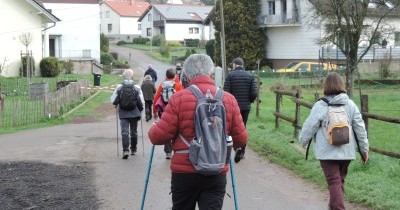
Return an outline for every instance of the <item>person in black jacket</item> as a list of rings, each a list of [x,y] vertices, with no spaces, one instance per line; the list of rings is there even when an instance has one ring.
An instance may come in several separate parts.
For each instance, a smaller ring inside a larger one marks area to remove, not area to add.
[[[233,67],[233,71],[228,74],[225,80],[223,89],[228,92],[232,94],[236,99],[239,105],[242,117],[245,127],[247,122],[248,117],[251,107],[251,103],[253,103],[257,97],[258,94],[258,90],[256,82],[255,75],[252,73],[244,69],[244,62],[242,58],[235,58],[232,63]],[[237,163],[244,158],[246,144],[244,146],[236,150],[234,161]]]
[[[152,77],[152,83],[155,84],[156,84],[157,78],[157,72],[153,69],[151,64],[148,64],[148,69],[145,71],[144,76],[149,75]]]

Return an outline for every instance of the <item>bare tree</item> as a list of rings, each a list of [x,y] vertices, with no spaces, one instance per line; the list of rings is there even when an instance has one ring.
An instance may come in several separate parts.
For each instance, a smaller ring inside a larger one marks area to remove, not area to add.
[[[4,57],[2,61],[2,63],[0,63],[0,77],[4,71],[5,72],[6,69],[8,65],[7,66],[8,58],[6,57]]]
[[[312,0],[308,0],[311,4],[312,9],[308,20],[310,24],[317,25],[323,29],[323,34],[320,40],[320,44],[332,44],[337,46],[338,48],[346,57],[347,66],[346,71],[346,89],[351,98],[353,94],[354,75],[358,72],[357,65],[374,44],[380,43],[382,39],[386,38],[393,32],[393,28],[388,24],[388,20],[394,17],[399,18],[399,10],[400,0]],[[359,48],[362,44],[363,48]]]
[[[26,33],[22,33],[19,37],[20,42],[26,47],[26,52],[28,52],[28,47],[31,43],[33,40],[32,34],[29,32],[24,32]]]

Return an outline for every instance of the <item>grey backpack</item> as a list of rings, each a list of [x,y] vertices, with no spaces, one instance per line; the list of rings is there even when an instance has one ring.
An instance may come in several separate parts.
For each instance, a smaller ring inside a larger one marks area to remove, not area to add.
[[[218,87],[214,98],[209,89],[205,96],[204,96],[195,84],[188,87],[196,97],[197,100],[195,112],[195,129],[196,137],[189,143],[182,135],[178,134],[182,140],[190,149],[186,150],[176,151],[179,153],[189,153],[189,159],[198,173],[205,175],[217,175],[222,171],[225,165],[229,161],[232,144],[231,138],[227,137],[225,133],[226,129],[226,113],[224,105],[222,101],[224,91]]]

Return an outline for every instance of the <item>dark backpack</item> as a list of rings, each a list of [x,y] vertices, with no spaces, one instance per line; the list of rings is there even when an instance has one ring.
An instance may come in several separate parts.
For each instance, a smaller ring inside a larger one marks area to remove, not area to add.
[[[232,138],[225,136],[226,126],[226,111],[222,100],[224,91],[218,87],[214,98],[209,89],[205,96],[204,96],[195,84],[188,87],[196,97],[197,100],[195,112],[195,130],[196,136],[189,144],[180,133],[179,135],[182,140],[190,149],[186,150],[176,151],[179,153],[189,153],[189,158],[192,164],[198,173],[205,175],[215,175],[220,173],[223,169],[226,163],[228,163],[230,159],[230,153],[232,146]]]
[[[119,97],[119,107],[123,110],[132,110],[136,108],[137,106],[137,91],[136,91],[133,83],[125,83],[125,81],[122,85],[121,89],[120,89],[118,97]]]
[[[165,103],[163,104],[168,104],[168,102],[171,96],[176,92],[175,89],[175,81],[164,81],[161,86],[162,86],[162,90],[161,95],[162,101]]]

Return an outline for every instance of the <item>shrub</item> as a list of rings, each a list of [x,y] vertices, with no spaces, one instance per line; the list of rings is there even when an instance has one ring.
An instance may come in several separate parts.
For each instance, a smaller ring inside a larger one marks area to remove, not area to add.
[[[112,72],[112,68],[111,65],[103,65],[103,70],[104,74],[110,74]]]
[[[145,44],[151,40],[149,38],[137,37],[139,38],[134,38],[132,41],[133,44]]]
[[[116,52],[110,52],[110,53],[114,59],[114,60],[118,60],[118,53]]]
[[[101,52],[108,52],[109,48],[109,39],[103,34],[105,33],[101,33],[100,38],[100,42]]]
[[[214,61],[215,49],[215,40],[209,40],[206,44],[205,49],[206,47],[206,54],[209,55]]]
[[[198,47],[199,45],[199,39],[186,39],[184,40],[185,42],[185,46],[188,47]]]
[[[119,41],[117,43],[118,47],[119,46],[127,44],[127,42],[123,40]]]
[[[56,57],[45,57],[47,58],[43,58],[40,62],[40,69],[42,77],[54,77],[58,76],[60,72],[60,68],[59,61]]]
[[[180,47],[183,45],[178,41],[167,41],[166,44],[167,46],[174,47]]]
[[[122,63],[121,61],[116,60],[116,61],[112,63],[112,66],[116,68],[123,68],[126,69],[131,67],[126,63]]]
[[[111,65],[111,64],[114,60],[113,56],[109,53],[102,53],[101,56],[101,64],[106,65]]]
[[[159,51],[159,52],[163,57],[167,57],[168,59],[169,55],[170,47],[168,46],[162,45],[164,46],[160,46]]]
[[[165,39],[163,35],[159,34],[155,36],[154,36],[152,40],[152,45],[155,46],[161,46],[165,44]]]
[[[20,69],[20,76],[27,77],[28,73],[27,72],[27,66],[28,62],[27,60],[27,56],[23,56],[21,60],[22,62],[22,67]],[[34,74],[35,70],[35,62],[33,57],[30,57],[30,65],[32,69],[32,70],[31,74]],[[32,76],[33,76],[33,75],[29,75]]]
[[[62,68],[65,72],[67,74],[71,74],[73,72],[74,68],[74,63],[72,61],[68,60],[67,61],[63,63]]]

